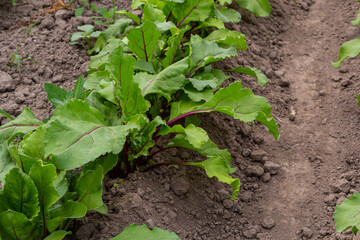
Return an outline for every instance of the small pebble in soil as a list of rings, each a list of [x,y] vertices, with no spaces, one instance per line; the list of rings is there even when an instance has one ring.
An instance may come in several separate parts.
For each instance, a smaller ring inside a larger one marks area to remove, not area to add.
[[[179,176],[179,177],[174,178],[171,182],[170,186],[172,190],[175,194],[176,195],[180,196],[184,195],[188,192],[189,188],[189,184],[187,180],[183,176]]]
[[[156,227],[154,221],[152,219],[148,219],[145,223],[149,228],[150,229],[154,229]]]
[[[225,189],[221,189],[217,191],[217,192],[219,196],[221,201],[223,201],[227,199],[230,199],[231,197],[230,193]]]
[[[322,90],[319,91],[319,96],[325,96],[326,95],[326,91]]]
[[[252,176],[259,177],[264,173],[264,169],[262,167],[258,166],[248,166],[246,169],[245,173],[246,175],[251,177]]]
[[[343,68],[339,69],[339,72],[342,73],[348,73],[349,71],[349,69],[347,68]]]
[[[15,90],[16,84],[15,82],[10,75],[5,72],[1,71],[0,72],[0,93],[4,92],[11,91]]]
[[[324,202],[329,206],[335,206],[336,204],[337,198],[335,194],[331,194],[329,195],[324,198]]]
[[[269,182],[271,180],[271,176],[270,173],[266,172],[268,173],[264,173],[261,177],[261,180],[264,182]]]
[[[342,77],[337,76],[333,76],[331,80],[335,82],[340,82],[342,79]]]
[[[75,233],[77,239],[90,239],[95,231],[95,227],[94,224],[90,223],[88,223],[78,227],[80,228],[76,231],[76,235]]]
[[[351,85],[352,82],[350,80],[346,80],[342,82],[341,85],[343,88],[346,88]]]
[[[265,150],[259,149],[257,150],[255,150],[251,152],[250,156],[253,161],[257,161],[262,162],[264,157],[268,156],[267,155],[267,152],[263,151]]]
[[[351,187],[351,185],[349,181],[345,179],[340,179],[336,181],[331,187],[333,192],[336,193],[340,192],[347,193],[350,191]]]
[[[302,237],[306,239],[310,239],[312,236],[313,235],[312,230],[307,227],[305,227],[299,231],[298,234]]]
[[[269,217],[265,217],[262,221],[261,223],[262,227],[269,230],[270,229],[274,227],[275,225],[275,221],[271,218]]]

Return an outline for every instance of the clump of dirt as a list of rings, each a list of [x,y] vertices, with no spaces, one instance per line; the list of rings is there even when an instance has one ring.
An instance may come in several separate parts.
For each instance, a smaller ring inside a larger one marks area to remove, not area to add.
[[[272,12],[268,18],[257,18],[247,11],[238,8],[236,4],[231,5],[242,13],[241,24],[228,24],[229,28],[243,32],[247,37],[249,51],[241,52],[238,58],[224,61],[216,66],[221,69],[229,69],[240,65],[260,68],[270,79],[270,85],[260,88],[252,78],[233,73],[227,83],[240,81],[259,95],[265,96],[273,107],[273,114],[280,126],[281,139],[277,142],[268,134],[263,126],[255,124],[252,128],[221,114],[201,115],[202,125],[220,148],[228,148],[233,157],[233,166],[238,168],[233,177],[239,177],[242,183],[238,200],[231,201],[231,187],[208,178],[201,169],[186,167],[160,167],[147,172],[135,172],[117,186],[118,180],[104,179],[104,201],[108,207],[108,215],[91,213],[71,224],[73,235],[68,239],[108,239],[118,234],[131,223],[146,224],[151,228],[157,226],[177,233],[181,239],[225,239],[229,240],[248,239],[351,239],[351,235],[342,235],[335,233],[333,218],[334,207],[359,188],[359,143],[360,110],[355,100],[360,88],[358,59],[347,60],[339,71],[331,67],[330,62],[336,60],[340,44],[359,35],[359,28],[352,27],[350,22],[356,14],[359,7],[353,0],[318,0],[300,0],[295,3],[291,0],[276,1],[271,0]],[[69,46],[69,37],[79,25],[92,23],[92,12],[86,12],[83,17],[75,18],[73,12],[66,10],[40,16],[50,5],[50,1],[24,0],[14,7],[7,3],[0,4],[0,102],[0,107],[15,116],[20,114],[24,106],[30,107],[38,118],[43,119],[49,116],[52,110],[43,88],[43,82],[50,82],[70,89],[81,74],[85,75],[89,59],[83,46]],[[170,149],[157,156],[156,161],[172,160],[179,161],[197,160],[201,157],[192,152]],[[42,64],[22,60],[20,74],[16,67],[9,67],[5,49],[14,54],[19,44],[19,56],[35,59]],[[21,27],[8,30],[19,22],[42,21],[33,27],[30,37],[26,37],[26,31]],[[117,1],[118,9],[130,9],[130,1]],[[111,1],[97,1],[99,6],[111,8]]]

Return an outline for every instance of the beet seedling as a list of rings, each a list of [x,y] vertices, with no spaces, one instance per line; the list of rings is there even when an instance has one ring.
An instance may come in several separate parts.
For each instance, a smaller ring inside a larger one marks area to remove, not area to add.
[[[83,26],[79,26],[76,28],[82,32],[77,32],[73,33],[70,39],[71,40],[70,44],[72,45],[79,44],[79,42],[78,42],[80,39],[84,39],[87,44],[88,48],[90,49],[92,46],[91,42],[91,38],[96,38],[100,35],[101,31],[94,31],[94,26],[92,25],[81,25]]]
[[[19,44],[16,51],[11,57],[10,53],[6,50],[7,55],[9,60],[8,66],[13,67],[16,61],[18,71],[21,72],[21,66],[20,68],[21,60],[25,60],[32,61],[36,63],[40,64],[39,62],[35,60],[30,58],[20,57],[19,54],[20,46]]]

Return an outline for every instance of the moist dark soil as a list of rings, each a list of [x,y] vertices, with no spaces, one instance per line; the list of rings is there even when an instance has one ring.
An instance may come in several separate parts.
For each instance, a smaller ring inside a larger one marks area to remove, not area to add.
[[[273,107],[273,115],[280,126],[281,140],[275,141],[263,126],[255,124],[252,128],[221,114],[201,115],[202,125],[219,147],[229,149],[233,157],[233,166],[238,168],[233,177],[239,177],[242,184],[238,199],[232,202],[230,187],[207,178],[203,170],[189,167],[160,167],[147,172],[135,172],[122,182],[109,179],[104,180],[104,201],[108,207],[108,214],[89,213],[85,218],[76,220],[71,226],[72,235],[68,239],[108,239],[118,234],[131,223],[146,224],[151,228],[156,226],[177,233],[181,239],[228,240],[251,239],[277,240],[300,239],[352,239],[351,231],[341,235],[335,231],[333,217],[335,206],[360,188],[359,166],[360,162],[360,109],[355,100],[360,90],[360,58],[347,60],[339,70],[332,67],[330,63],[336,60],[341,43],[360,36],[360,28],[350,25],[360,6],[355,0],[299,0],[295,3],[291,0],[271,0],[272,12],[268,18],[258,18],[235,5],[231,6],[242,13],[241,24],[228,24],[228,28],[244,32],[248,41],[248,50],[240,53],[238,58],[224,61],[215,67],[226,70],[240,65],[260,68],[270,78],[270,84],[260,88],[253,79],[234,73],[228,82],[240,81],[259,95],[265,96]],[[10,5],[8,1],[0,0],[0,108],[15,116],[20,114],[24,106],[28,106],[39,119],[47,119],[53,110],[44,91],[43,84],[49,82],[70,89],[81,74],[85,75],[89,60],[84,45],[69,45],[69,37],[79,25],[92,23],[92,13],[87,11],[83,17],[75,18],[72,10],[60,10],[54,13],[45,13],[50,9],[51,1],[39,0],[19,0],[16,7]],[[193,160],[201,157],[191,152],[171,149],[158,155],[156,161],[172,160],[181,161]],[[33,58],[41,64],[25,60],[21,60],[21,73],[16,66],[9,67],[6,50],[13,55],[19,45],[19,57]],[[118,9],[129,9],[131,1],[116,1]],[[39,21],[28,38],[25,24]],[[112,0],[97,1],[98,6],[111,8]],[[9,77],[11,84],[2,84]],[[5,118],[0,118],[2,124],[6,122]]]

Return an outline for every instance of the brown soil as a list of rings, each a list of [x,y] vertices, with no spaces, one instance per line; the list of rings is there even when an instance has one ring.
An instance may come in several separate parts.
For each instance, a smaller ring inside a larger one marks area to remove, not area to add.
[[[203,126],[220,148],[228,148],[233,156],[233,165],[238,168],[234,176],[239,177],[242,183],[239,200],[230,201],[230,187],[207,178],[201,170],[190,168],[161,167],[145,173],[135,173],[115,187],[116,180],[105,179],[104,200],[109,210],[107,215],[92,213],[72,225],[72,239],[107,239],[118,234],[131,223],[146,224],[151,227],[157,226],[177,233],[181,239],[217,239],[221,240],[256,239],[282,240],[293,239],[352,239],[351,233],[341,234],[335,232],[333,220],[334,207],[360,187],[359,167],[360,109],[354,101],[360,89],[359,72],[359,59],[348,59],[339,70],[333,68],[329,62],[336,60],[341,43],[360,36],[360,28],[351,26],[360,4],[353,0],[300,0],[295,3],[291,0],[273,1],[273,11],[269,18],[257,18],[245,11],[241,11],[243,18],[241,24],[227,26],[246,33],[250,50],[241,53],[238,59],[226,61],[216,67],[229,69],[239,64],[259,67],[272,80],[269,85],[260,89],[253,80],[234,73],[231,81],[241,80],[257,94],[267,97],[273,107],[273,114],[280,125],[281,139],[276,142],[261,125],[256,125],[252,128],[219,114],[202,115]],[[43,21],[32,29],[30,38],[26,38],[26,32],[20,28],[7,30],[19,22],[26,22],[48,7],[40,0],[19,0],[16,7],[0,2],[0,71],[9,73],[15,85],[3,91],[0,85],[0,107],[15,116],[21,112],[24,105],[30,107],[41,120],[48,117],[52,110],[43,89],[43,82],[51,82],[67,88],[72,87],[78,75],[85,74],[89,59],[83,47],[69,45],[69,36],[80,25],[91,22],[91,13],[76,19],[70,11],[59,11],[55,15],[47,14],[37,19]],[[15,67],[9,68],[5,50],[13,53],[20,44],[20,56],[36,59],[41,65],[23,59],[20,74]],[[183,161],[200,157],[190,152],[170,150],[159,155],[158,160],[171,159]],[[128,9],[130,1],[116,1],[119,8]],[[108,8],[111,4],[111,0],[96,1]]]

